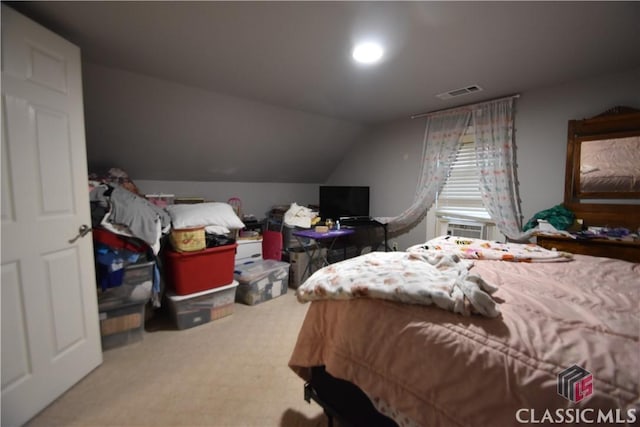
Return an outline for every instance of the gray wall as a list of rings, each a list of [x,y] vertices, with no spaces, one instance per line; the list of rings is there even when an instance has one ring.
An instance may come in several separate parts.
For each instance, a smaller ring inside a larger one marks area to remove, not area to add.
[[[293,201],[300,205],[316,204],[318,197],[318,184],[265,183],[210,182],[180,181],[143,180],[133,178],[140,191],[146,194],[163,193],[173,194],[180,197],[201,197],[208,201],[214,201],[225,202],[234,197],[240,198],[242,203],[242,213],[247,214],[253,214],[259,219],[265,218],[269,210],[276,205],[290,205]]]
[[[129,72],[83,62],[83,75],[88,163],[93,170],[118,166],[135,178],[153,180],[192,181],[313,183],[325,181],[341,158],[344,148],[358,140],[365,127],[357,123],[297,110],[284,108]]]
[[[374,128],[368,136],[350,151],[327,182],[333,185],[370,185],[370,212],[373,217],[395,216],[411,204],[419,173],[425,122],[421,120],[402,120]],[[425,241],[426,220],[422,220],[410,233],[390,239],[398,242],[399,249],[406,249],[410,244]]]
[[[119,167],[126,171],[143,193],[164,193],[184,197],[201,197],[207,200],[226,201],[232,197],[239,197],[243,203],[243,212],[263,218],[274,205],[289,205],[293,202],[303,205],[317,204],[319,182],[323,182],[340,160],[342,147],[356,142],[366,127],[359,124],[338,119],[270,105],[90,63],[83,63],[83,72],[88,163],[91,172],[101,172],[111,167]]]
[[[537,212],[563,202],[568,120],[591,117],[617,105],[623,105],[640,108],[640,69],[588,80],[571,82],[561,86],[523,92],[516,103],[516,141],[517,171],[523,221],[527,220]],[[367,185],[371,186],[371,210],[373,216],[390,216],[398,214],[411,203],[418,172],[424,128],[424,119],[405,119],[377,127],[355,146],[333,173],[328,181],[335,184],[348,184]],[[427,224],[425,220],[404,234],[394,239],[402,250],[431,236],[427,236]]]
[[[135,163],[128,172],[144,193],[171,193],[181,196],[203,197],[208,200],[226,201],[231,197],[239,197],[243,202],[243,211],[262,218],[273,205],[287,205],[293,202],[303,205],[317,203],[318,184],[347,185],[367,185],[371,187],[371,215],[376,216],[392,216],[398,214],[411,202],[416,183],[421,153],[425,120],[409,118],[368,128],[367,133],[360,137],[324,182],[302,182],[286,183],[276,182],[277,170],[272,182],[237,182],[221,179],[190,181],[180,181],[169,178],[152,179],[136,174]],[[640,106],[640,69],[628,72],[522,93],[516,104],[516,149],[521,205],[525,221],[537,212],[562,202],[563,198],[567,123],[569,119],[590,117],[616,105]],[[431,237],[427,233],[427,221],[423,221],[408,232],[395,238],[401,249]],[[154,127],[152,122],[143,122],[138,129],[131,122],[135,137],[147,138],[145,146],[152,147],[156,129],[150,134],[145,130]],[[204,94],[191,94],[190,89],[181,94],[176,88],[171,87],[184,102],[192,102]],[[239,105],[243,100],[227,100],[214,94],[209,101],[221,109],[226,101]],[[100,136],[100,129],[93,129],[91,136],[108,145],[109,133]],[[109,115],[107,106],[98,106],[96,100],[88,101],[95,108],[101,109],[91,114]],[[262,111],[256,105],[247,101],[251,108],[243,110],[241,104],[236,114],[243,115],[241,111]],[[153,162],[155,156],[167,156],[165,152],[157,151],[145,161]],[[108,70],[100,69],[99,75],[109,77]],[[211,130],[205,126],[198,131],[207,133]],[[285,118],[290,113],[280,112]],[[99,74],[93,73],[94,80]]]

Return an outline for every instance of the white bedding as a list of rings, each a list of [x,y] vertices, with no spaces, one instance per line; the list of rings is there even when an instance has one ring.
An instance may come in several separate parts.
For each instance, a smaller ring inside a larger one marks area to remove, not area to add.
[[[533,244],[501,243],[478,239],[449,236],[442,236],[412,247],[405,252],[374,252],[327,266],[313,274],[297,291],[298,300],[302,302],[325,299],[351,299],[365,297],[422,305],[434,305],[440,308],[465,315],[475,313],[490,317],[500,316],[496,301],[491,296],[496,289],[477,274],[469,273],[475,260],[495,260],[519,262],[556,262],[572,260],[572,255],[564,252],[552,251]]]
[[[322,299],[350,299],[364,297],[383,299],[413,304],[434,305],[443,309],[466,315],[477,313],[489,317],[496,317],[500,314],[496,302],[491,296],[496,289],[477,275],[469,274],[469,268],[473,265],[473,261],[462,259],[455,255],[450,255],[440,251],[425,251],[418,252],[374,252],[327,266],[315,272],[297,291],[298,300],[304,302]]]
[[[517,262],[559,262],[572,260],[572,254],[565,252],[545,249],[535,244],[507,243],[503,243],[481,239],[450,236],[441,236],[428,241],[423,244],[415,245],[407,249],[408,252],[439,251],[452,255],[456,255],[462,258],[477,260],[493,260]]]

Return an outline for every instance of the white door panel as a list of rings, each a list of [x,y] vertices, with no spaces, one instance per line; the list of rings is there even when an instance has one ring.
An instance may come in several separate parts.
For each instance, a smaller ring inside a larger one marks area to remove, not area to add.
[[[69,243],[82,224],[90,224],[80,62],[80,54],[78,48],[2,4],[2,275],[1,279],[2,325],[2,426],[22,425],[102,362],[92,243],[90,236]]]
[[[20,281],[19,266],[17,262],[12,262],[2,265],[2,275],[0,279],[2,284],[2,344],[2,390],[8,390],[27,377],[30,373],[29,354],[28,344],[26,340],[25,304]]]

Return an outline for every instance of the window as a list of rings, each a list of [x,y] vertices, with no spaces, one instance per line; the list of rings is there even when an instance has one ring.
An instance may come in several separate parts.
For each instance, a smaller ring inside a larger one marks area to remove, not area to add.
[[[472,126],[469,126],[464,134],[455,159],[443,188],[437,196],[436,201],[436,215],[441,216],[447,216],[483,220],[491,219],[483,204],[479,187],[479,178],[475,153],[474,131]]]

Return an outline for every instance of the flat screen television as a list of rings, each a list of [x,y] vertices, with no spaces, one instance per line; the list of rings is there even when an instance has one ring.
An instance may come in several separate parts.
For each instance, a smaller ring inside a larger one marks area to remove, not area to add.
[[[334,221],[343,218],[369,218],[369,187],[365,186],[319,186],[319,211],[320,217],[324,220],[331,217]]]

